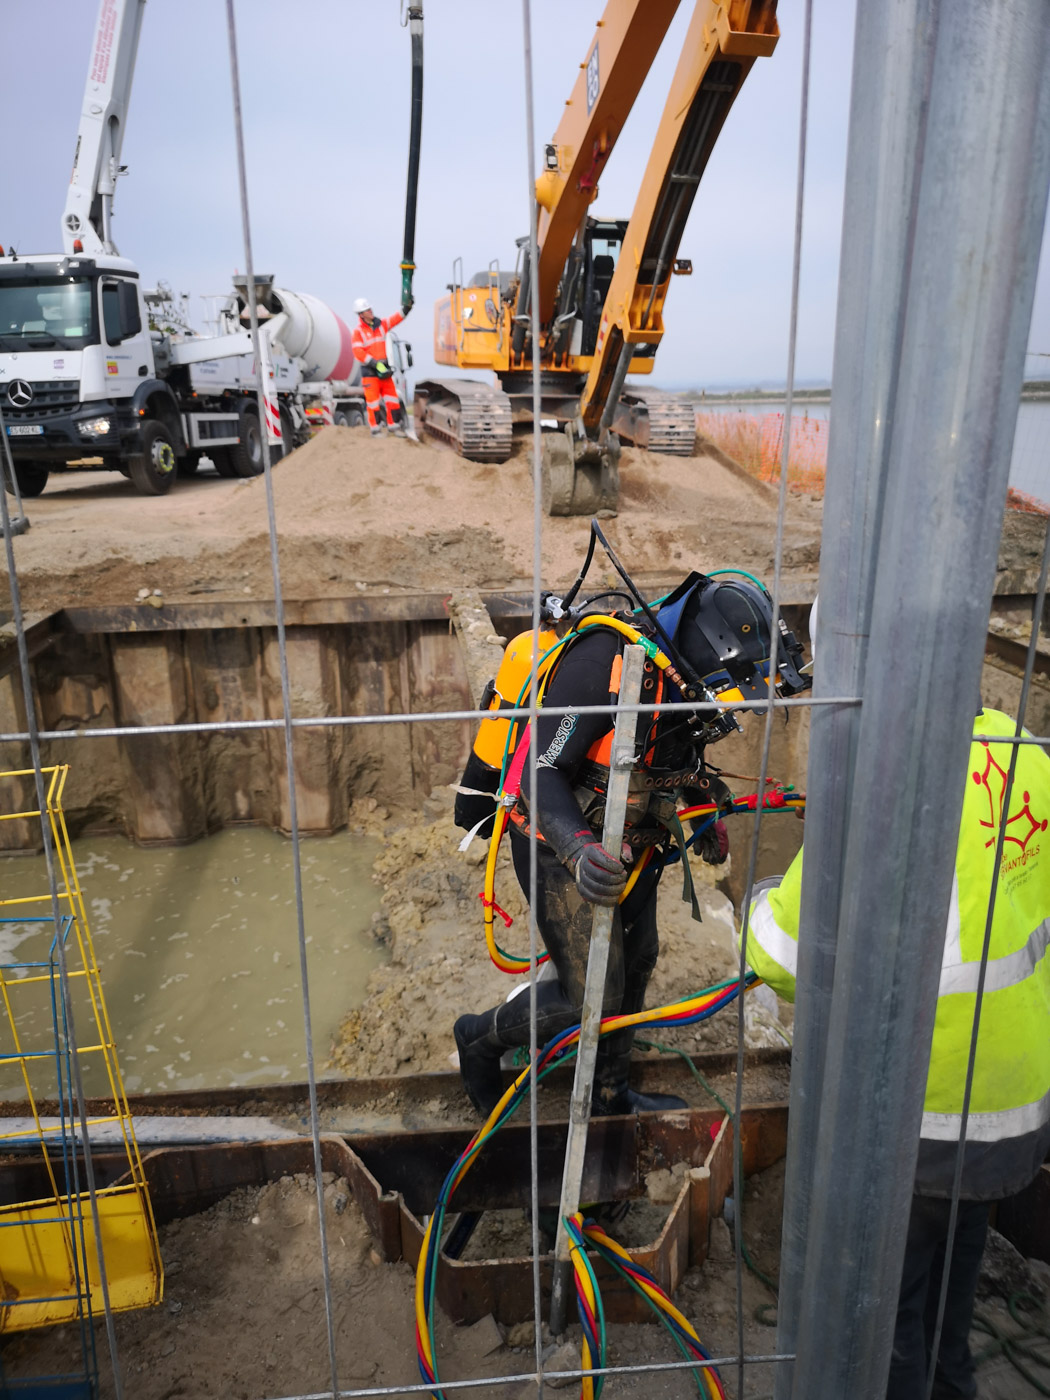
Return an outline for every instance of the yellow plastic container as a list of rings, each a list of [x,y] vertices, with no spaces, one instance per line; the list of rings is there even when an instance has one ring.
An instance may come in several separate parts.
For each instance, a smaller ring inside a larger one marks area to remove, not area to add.
[[[531,629],[513,638],[506,646],[503,658],[495,679],[495,693],[489,705],[489,712],[515,708],[521,695],[523,705],[528,704],[529,694],[522,695],[532,673],[537,656],[533,649],[534,634]],[[482,721],[473,746],[474,754],[489,767],[499,770],[502,765],[511,720],[490,718]],[[557,633],[549,630],[542,630],[538,633],[539,657],[543,657],[558,641]],[[537,676],[542,679],[556,658],[557,653],[540,663]]]

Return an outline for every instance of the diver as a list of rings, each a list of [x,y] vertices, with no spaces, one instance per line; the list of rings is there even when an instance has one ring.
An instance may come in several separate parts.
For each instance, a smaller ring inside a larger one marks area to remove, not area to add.
[[[602,1016],[640,1012],[658,955],[657,888],[673,841],[681,853],[685,893],[699,919],[678,808],[730,804],[731,794],[704,758],[707,745],[738,729],[731,702],[766,699],[774,628],[770,595],[748,579],[691,574],[657,606],[645,604],[594,522],[589,557],[566,603],[579,588],[598,536],[631,591],[628,602],[641,604],[614,616],[655,643],[644,664],[641,703],[697,702],[707,708],[640,713],[621,858],[609,855],[601,844],[614,713],[579,713],[582,707],[615,704],[626,636],[583,607],[575,611],[556,598],[553,617],[572,617],[572,626],[547,675],[542,705],[562,713],[538,713],[536,791],[529,800],[527,765],[520,795],[510,814],[509,836],[515,873],[528,899],[531,831],[537,838],[536,922],[557,979],[537,981],[537,1044],[541,1047],[580,1020],[595,904],[615,907]],[[453,1028],[464,1086],[475,1109],[486,1119],[504,1092],[499,1061],[505,1050],[529,1044],[529,996],[522,993],[482,1013],[460,1015]],[[599,1116],[684,1107],[684,1101],[669,1095],[636,1093],[627,1080],[635,1029],[627,1027],[600,1038],[591,1110]],[[485,828],[478,816],[494,813],[496,782],[473,752],[463,776],[455,814],[457,826]],[[803,650],[781,623],[773,668],[777,691],[792,695],[811,684],[799,671]],[[723,863],[729,851],[725,825],[705,818],[691,822],[702,859],[709,864]],[[630,872],[643,866],[625,897]]]

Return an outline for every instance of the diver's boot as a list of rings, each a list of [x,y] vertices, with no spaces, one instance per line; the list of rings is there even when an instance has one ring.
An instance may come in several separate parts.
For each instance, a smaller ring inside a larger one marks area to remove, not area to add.
[[[686,1101],[677,1096],[657,1093],[644,1094],[631,1089],[627,1082],[634,1036],[634,1027],[614,1033],[600,1040],[592,1096],[592,1115],[597,1117],[633,1114],[641,1112],[663,1112],[688,1109]]]
[[[479,1015],[463,1015],[455,1023],[453,1030],[459,1053],[460,1069],[466,1091],[474,1107],[487,1119],[505,1091],[499,1063],[504,1050],[530,1045],[530,998],[526,987],[509,1000]],[[576,1023],[578,1017],[557,979],[539,981],[535,989],[537,1044],[543,1047],[554,1037]]]
[[[506,1048],[496,1028],[497,1007],[478,1015],[466,1014],[458,1018],[454,1025],[453,1031],[459,1054],[460,1072],[466,1092],[473,1106],[486,1120],[504,1093],[500,1064],[501,1056]]]
[[[596,1085],[592,1101],[592,1117],[635,1114],[642,1112],[664,1112],[688,1109],[686,1101],[677,1096],[658,1093],[646,1094],[635,1091],[625,1084],[617,1088]]]

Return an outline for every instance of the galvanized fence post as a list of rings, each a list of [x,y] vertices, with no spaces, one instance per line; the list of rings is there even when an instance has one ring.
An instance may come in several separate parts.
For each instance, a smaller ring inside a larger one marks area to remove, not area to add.
[[[614,909],[595,906],[574,1081],[555,1250],[555,1265],[550,1320],[551,1333],[557,1335],[565,1330],[570,1267],[569,1240],[563,1221],[579,1209],[591,1106],[591,1100]],[[638,717],[637,710],[625,708],[639,703],[645,653],[640,645],[628,645],[625,649],[618,708],[616,714],[603,835],[603,848],[611,855],[620,856],[630,778],[635,761],[635,739]]]

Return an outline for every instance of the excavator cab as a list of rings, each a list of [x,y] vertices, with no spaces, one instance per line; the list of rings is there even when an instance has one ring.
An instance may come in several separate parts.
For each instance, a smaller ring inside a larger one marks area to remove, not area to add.
[[[578,354],[593,355],[597,339],[602,312],[620,253],[628,220],[606,221],[588,217],[583,240],[583,288],[580,300],[581,337]]]

